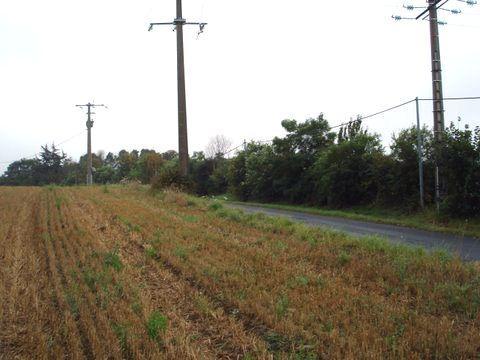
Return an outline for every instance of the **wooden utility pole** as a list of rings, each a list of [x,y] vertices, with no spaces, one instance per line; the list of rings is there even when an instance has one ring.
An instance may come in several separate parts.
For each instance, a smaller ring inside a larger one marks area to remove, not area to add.
[[[185,78],[184,51],[183,26],[186,21],[183,19],[182,8],[182,4],[181,0],[177,0],[177,16],[175,20],[177,36],[177,65],[178,87],[178,126],[179,148],[180,176],[187,176],[188,172],[188,163],[189,159],[188,146],[188,139],[187,122],[186,101]]]
[[[434,141],[435,171],[435,198],[437,210],[439,212],[445,185],[442,179],[441,158],[443,135],[445,129],[444,112],[444,104],[440,47],[439,25],[446,25],[447,23],[438,19],[438,10],[457,15],[463,12],[458,9],[449,9],[443,7],[451,0],[426,0],[427,7],[408,5],[404,5],[404,8],[411,11],[417,9],[422,9],[422,12],[417,16],[413,18],[400,16],[391,16],[395,20],[429,20],[431,51],[432,83],[432,89],[433,93],[432,100],[433,101]],[[475,0],[457,0],[471,6],[478,4]]]
[[[176,18],[173,22],[163,23],[151,23],[149,29],[150,32],[154,26],[161,25],[174,25],[177,33],[177,69],[178,91],[178,128],[179,150],[180,174],[182,176],[188,176],[188,164],[189,160],[188,145],[187,115],[186,104],[185,68],[184,51],[183,25],[198,25],[200,29],[199,33],[202,33],[207,23],[192,23],[188,22],[183,18],[182,5],[182,0],[176,0]]]
[[[441,144],[445,127],[444,122],[444,106],[443,95],[442,72],[440,50],[440,45],[437,8],[435,0],[429,0],[429,14],[431,46],[432,75],[433,101],[434,130],[435,148],[435,194],[437,210],[438,212],[440,210],[441,198],[441,188],[442,184],[440,166],[441,148]]]
[[[86,184],[89,186],[93,184],[93,172],[92,157],[91,134],[91,130],[93,126],[94,122],[92,119],[92,108],[99,107],[105,107],[105,105],[97,105],[89,103],[84,105],[75,105],[82,108],[87,107],[87,120],[86,124],[87,128],[87,173]]]

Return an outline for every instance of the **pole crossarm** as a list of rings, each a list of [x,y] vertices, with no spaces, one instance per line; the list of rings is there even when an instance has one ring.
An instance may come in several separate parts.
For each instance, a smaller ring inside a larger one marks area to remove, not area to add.
[[[205,22],[188,22],[184,19],[175,19],[174,21],[170,22],[164,22],[150,23],[149,25],[148,32],[152,31],[155,26],[163,26],[167,25],[171,26],[182,25],[193,25],[198,26],[200,27],[200,31],[203,32],[204,28],[209,24]]]
[[[448,2],[450,0],[436,0],[435,2],[431,4],[420,14],[416,17],[416,21],[417,20],[426,14],[433,8],[440,8]],[[441,5],[437,7],[438,4],[442,2],[443,1],[444,1]]]
[[[80,105],[74,105],[77,107],[82,107],[80,108],[88,107],[86,108],[90,107],[92,108],[99,107],[106,107],[106,105],[102,104],[92,104],[88,103],[90,104]]]

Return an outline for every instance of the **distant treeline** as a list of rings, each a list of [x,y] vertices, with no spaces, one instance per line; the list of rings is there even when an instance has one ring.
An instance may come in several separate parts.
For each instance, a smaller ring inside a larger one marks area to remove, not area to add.
[[[80,158],[79,162],[75,162],[53,145],[51,147],[44,145],[38,157],[31,159],[24,159],[11,163],[6,172],[0,179],[0,185],[21,186],[39,186],[51,184],[64,185],[77,185],[84,184],[86,180],[87,156],[85,155]],[[178,154],[173,150],[162,154],[155,151],[145,149],[140,151],[134,150],[130,152],[123,150],[116,154],[110,152],[106,155],[102,152],[92,155],[92,162],[94,170],[94,182],[102,184],[109,184],[118,183],[123,180],[136,180],[146,183],[150,183],[151,179],[157,175],[166,162],[176,159]]]
[[[354,121],[334,133],[326,120],[321,114],[318,118],[299,123],[294,120],[283,120],[282,125],[287,134],[282,138],[275,138],[271,144],[249,143],[231,159],[226,159],[221,152],[207,157],[203,152],[195,152],[191,159],[189,179],[182,179],[178,174],[178,156],[174,150],[161,154],[152,150],[99,154],[94,156],[94,182],[103,184],[119,182],[124,179],[140,181],[158,188],[175,185],[182,186],[199,195],[214,195],[228,192],[240,200],[302,204],[340,208],[367,205],[415,210],[419,205],[419,179],[418,172],[417,131],[414,127],[403,130],[392,137],[391,151],[387,153],[381,142],[379,135],[371,133],[362,127],[361,121]],[[449,215],[466,217],[480,215],[480,129],[461,128],[453,123],[445,130],[441,146],[440,165],[444,197],[442,211]],[[37,159],[21,160],[11,164],[0,182],[4,185],[42,185],[51,183],[69,185],[85,183],[86,165],[86,155],[77,164],[54,147],[45,146]],[[424,127],[421,131],[423,142],[422,158],[424,163],[425,199],[427,205],[434,203],[434,144],[432,131]]]

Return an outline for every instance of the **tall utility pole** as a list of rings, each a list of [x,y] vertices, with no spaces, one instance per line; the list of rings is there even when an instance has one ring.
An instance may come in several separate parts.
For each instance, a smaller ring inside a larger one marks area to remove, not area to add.
[[[414,19],[421,19],[423,20],[428,18],[430,30],[431,55],[432,73],[433,109],[434,131],[435,163],[435,196],[437,211],[440,211],[441,199],[442,196],[441,191],[442,185],[440,165],[441,145],[444,129],[444,107],[443,94],[442,71],[440,51],[439,26],[438,11],[450,0],[427,0],[428,7]]]
[[[441,8],[450,0],[426,0],[428,7],[420,7],[409,5],[403,5],[407,10],[424,9],[417,17],[413,18],[398,16],[391,16],[396,20],[429,20],[431,51],[432,77],[433,99],[434,140],[435,146],[435,196],[437,211],[440,211],[441,197],[441,190],[442,184],[440,166],[441,145],[444,129],[444,106],[443,95],[442,72],[440,52],[439,24],[447,24],[438,20],[438,8],[456,14],[462,13],[458,10],[449,10]]]
[[[431,55],[432,69],[433,108],[434,126],[435,156],[435,194],[437,210],[438,212],[440,210],[441,198],[441,188],[442,184],[440,166],[441,144],[445,127],[444,120],[444,107],[443,94],[442,71],[440,51],[440,46],[437,5],[440,1],[432,0],[428,0],[428,8],[430,28]],[[417,19],[424,15],[421,14]],[[443,6],[447,1],[446,1],[441,5]]]
[[[440,210],[443,189],[445,184],[442,183],[441,158],[441,151],[443,138],[443,134],[445,129],[444,112],[444,104],[440,47],[439,25],[446,25],[446,22],[438,20],[438,10],[457,15],[463,12],[458,9],[448,9],[443,7],[451,0],[425,0],[428,6],[424,7],[409,5],[403,5],[405,9],[412,11],[416,9],[420,9],[424,10],[416,17],[391,16],[395,20],[428,20],[430,31],[432,75],[433,107],[435,155],[435,195],[437,210]],[[457,0],[471,6],[478,4],[476,0]]]
[[[87,120],[86,124],[87,128],[87,173],[86,184],[90,186],[93,184],[93,172],[92,159],[91,136],[91,130],[93,126],[94,122],[92,119],[93,111],[92,113],[92,108],[99,107],[105,107],[105,105],[98,105],[89,103],[84,105],[75,105],[78,107],[87,108]]]
[[[178,90],[178,127],[179,149],[180,171],[181,176],[188,176],[188,164],[189,160],[188,145],[187,117],[186,102],[185,77],[184,45],[183,34],[183,25],[199,25],[201,34],[207,23],[191,23],[186,21],[183,17],[181,0],[176,0],[176,18],[173,22],[167,23],[151,23],[149,29],[150,32],[154,26],[161,25],[174,25],[177,33],[177,68]]]

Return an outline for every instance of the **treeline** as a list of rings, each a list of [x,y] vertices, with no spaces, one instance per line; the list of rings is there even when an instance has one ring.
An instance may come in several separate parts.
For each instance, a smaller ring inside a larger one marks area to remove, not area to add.
[[[190,161],[190,175],[188,179],[182,179],[178,173],[178,153],[173,150],[162,153],[147,149],[130,151],[122,150],[116,154],[100,152],[92,155],[93,174],[94,184],[114,184],[123,182],[136,181],[145,184],[153,184],[160,187],[179,186],[201,195],[226,193],[227,189],[227,160],[220,154],[215,155],[214,150],[210,149],[208,159],[204,152],[195,152]],[[85,184],[87,169],[87,155],[82,156],[78,162],[74,161],[54,145],[50,146],[46,145],[41,148],[40,154],[35,159],[21,159],[10,164],[5,173],[0,179],[0,185],[9,186],[42,186],[52,184],[68,186]]]
[[[51,184],[64,185],[77,185],[85,183],[87,170],[87,155],[82,156],[78,162],[74,161],[54,146],[45,145],[37,158],[31,159],[24,159],[11,163],[6,172],[0,179],[0,185],[21,186],[39,186]],[[102,152],[92,155],[94,182],[101,184],[109,184],[118,183],[123,180],[137,180],[147,184],[156,176],[167,161],[173,160],[178,156],[174,150],[161,154],[153,150],[144,149],[140,151],[134,150],[130,152],[123,150],[116,154],[110,152],[106,155]]]
[[[361,121],[352,122],[337,133],[331,131],[328,123],[323,116],[299,124],[293,120],[284,120],[282,125],[288,134],[283,138],[276,138],[270,146],[252,143],[233,160],[229,170],[229,183],[231,192],[243,200],[275,201],[341,208],[362,205],[372,205],[410,209],[417,208],[419,203],[419,190],[417,132],[415,128],[404,129],[392,139],[391,152],[387,153],[381,144],[380,137],[363,129]],[[450,215],[465,216],[480,214],[480,130],[461,129],[451,123],[444,135],[440,159],[445,197],[442,210]],[[434,200],[434,150],[433,133],[424,127],[421,131],[424,145],[422,152],[425,175],[425,201],[430,205]]]
[[[389,152],[383,147],[379,136],[364,129],[361,121],[354,121],[334,133],[327,121],[323,115],[300,124],[294,120],[284,120],[282,125],[288,135],[273,140],[272,144],[250,143],[232,159],[220,166],[225,177],[229,193],[243,201],[279,202],[339,208],[370,205],[408,210],[416,210],[419,206],[418,132],[415,127],[403,130],[393,136]],[[450,216],[464,217],[480,215],[480,129],[460,128],[461,124],[451,123],[444,133],[439,157],[442,180],[442,212]],[[428,128],[422,128],[421,133],[423,145],[421,154],[424,168],[425,200],[427,206],[433,204],[435,199],[435,187],[434,136]],[[214,179],[220,178],[219,174],[212,173]],[[203,179],[212,179],[204,175]]]
[[[159,188],[171,186],[180,186],[200,195],[214,195],[228,192],[240,200],[302,204],[340,208],[369,205],[416,210],[419,206],[419,188],[417,140],[418,134],[416,128],[405,129],[393,136],[389,153],[382,145],[380,136],[364,129],[361,121],[354,121],[337,132],[332,131],[326,119],[322,116],[299,123],[294,120],[286,120],[281,123],[287,136],[274,139],[271,144],[251,142],[231,159],[224,158],[225,143],[217,151],[197,152],[190,159],[190,175],[186,180],[178,175],[178,157],[175,151],[160,153],[150,150],[100,154],[93,156],[94,182],[100,184],[117,183],[123,180],[135,180]],[[460,128],[461,124],[452,124],[446,130],[443,136],[440,158],[443,200],[442,211],[447,215],[464,217],[480,215],[480,129]],[[86,155],[77,164],[54,147],[44,146],[38,158],[31,160],[21,160],[11,164],[4,176],[0,178],[0,185],[84,184],[86,172]],[[421,134],[423,140],[422,157],[424,165],[425,201],[427,205],[433,204],[435,194],[434,177],[434,143],[432,131],[423,127]]]

